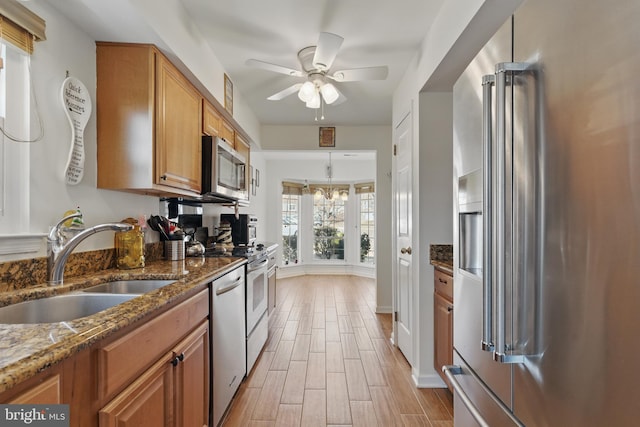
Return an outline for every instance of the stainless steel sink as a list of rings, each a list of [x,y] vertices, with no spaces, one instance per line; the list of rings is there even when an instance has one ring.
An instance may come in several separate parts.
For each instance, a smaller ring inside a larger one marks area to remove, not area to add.
[[[107,282],[82,290],[85,292],[114,294],[142,294],[165,286],[175,282],[175,280],[140,279],[142,280],[124,280]]]
[[[20,324],[51,323],[74,320],[95,314],[136,297],[134,294],[101,294],[79,293],[71,293],[62,295],[27,301],[3,307],[0,307],[0,324]]]

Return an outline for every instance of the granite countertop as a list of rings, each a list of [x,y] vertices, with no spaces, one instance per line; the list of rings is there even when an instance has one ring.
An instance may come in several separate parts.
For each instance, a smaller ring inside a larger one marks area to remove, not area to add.
[[[430,247],[430,264],[439,269],[453,276],[453,246],[449,244],[431,244]]]
[[[43,285],[20,291],[0,293],[0,306],[26,300],[44,297],[77,290],[108,281],[134,279],[176,279],[176,282],[140,296],[94,315],[71,321],[45,324],[0,324],[0,392],[8,389],[121,329],[163,308],[168,304],[184,299],[204,288],[208,282],[246,263],[246,259],[231,257],[219,257],[217,258],[187,258],[181,261],[157,261],[149,263],[143,268],[128,270],[110,269],[65,280],[65,284],[57,287]]]
[[[453,266],[451,262],[443,261],[431,260],[431,264],[437,269],[439,269],[443,271],[448,274],[453,276]]]

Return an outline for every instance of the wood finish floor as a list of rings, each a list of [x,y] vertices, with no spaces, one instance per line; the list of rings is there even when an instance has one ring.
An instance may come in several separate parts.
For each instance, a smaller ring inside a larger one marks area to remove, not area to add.
[[[399,351],[390,344],[391,316],[375,314],[375,287],[374,280],[351,276],[303,276],[277,280],[277,306],[270,319],[269,339],[253,370],[241,385],[223,422],[223,426],[367,426],[418,426],[453,427],[452,395],[447,389],[416,389],[410,377],[410,366]]]

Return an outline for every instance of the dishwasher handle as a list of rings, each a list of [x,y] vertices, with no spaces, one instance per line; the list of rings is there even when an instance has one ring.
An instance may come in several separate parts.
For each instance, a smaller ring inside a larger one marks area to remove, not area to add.
[[[216,289],[215,293],[218,296],[228,292],[234,289],[240,285],[241,283],[242,276],[239,276],[235,281],[230,284]]]
[[[265,266],[268,262],[269,261],[268,258],[265,258],[265,259],[256,264],[249,264],[247,270],[248,273],[251,272],[258,270]]]

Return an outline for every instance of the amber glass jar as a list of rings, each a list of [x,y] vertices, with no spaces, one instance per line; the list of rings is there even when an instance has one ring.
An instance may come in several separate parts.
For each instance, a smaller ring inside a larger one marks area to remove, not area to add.
[[[144,247],[144,234],[141,228],[136,221],[130,222],[131,219],[123,220],[123,222],[130,223],[135,227],[133,229],[128,231],[115,233],[116,264],[119,269],[127,269],[140,268],[145,266]]]

